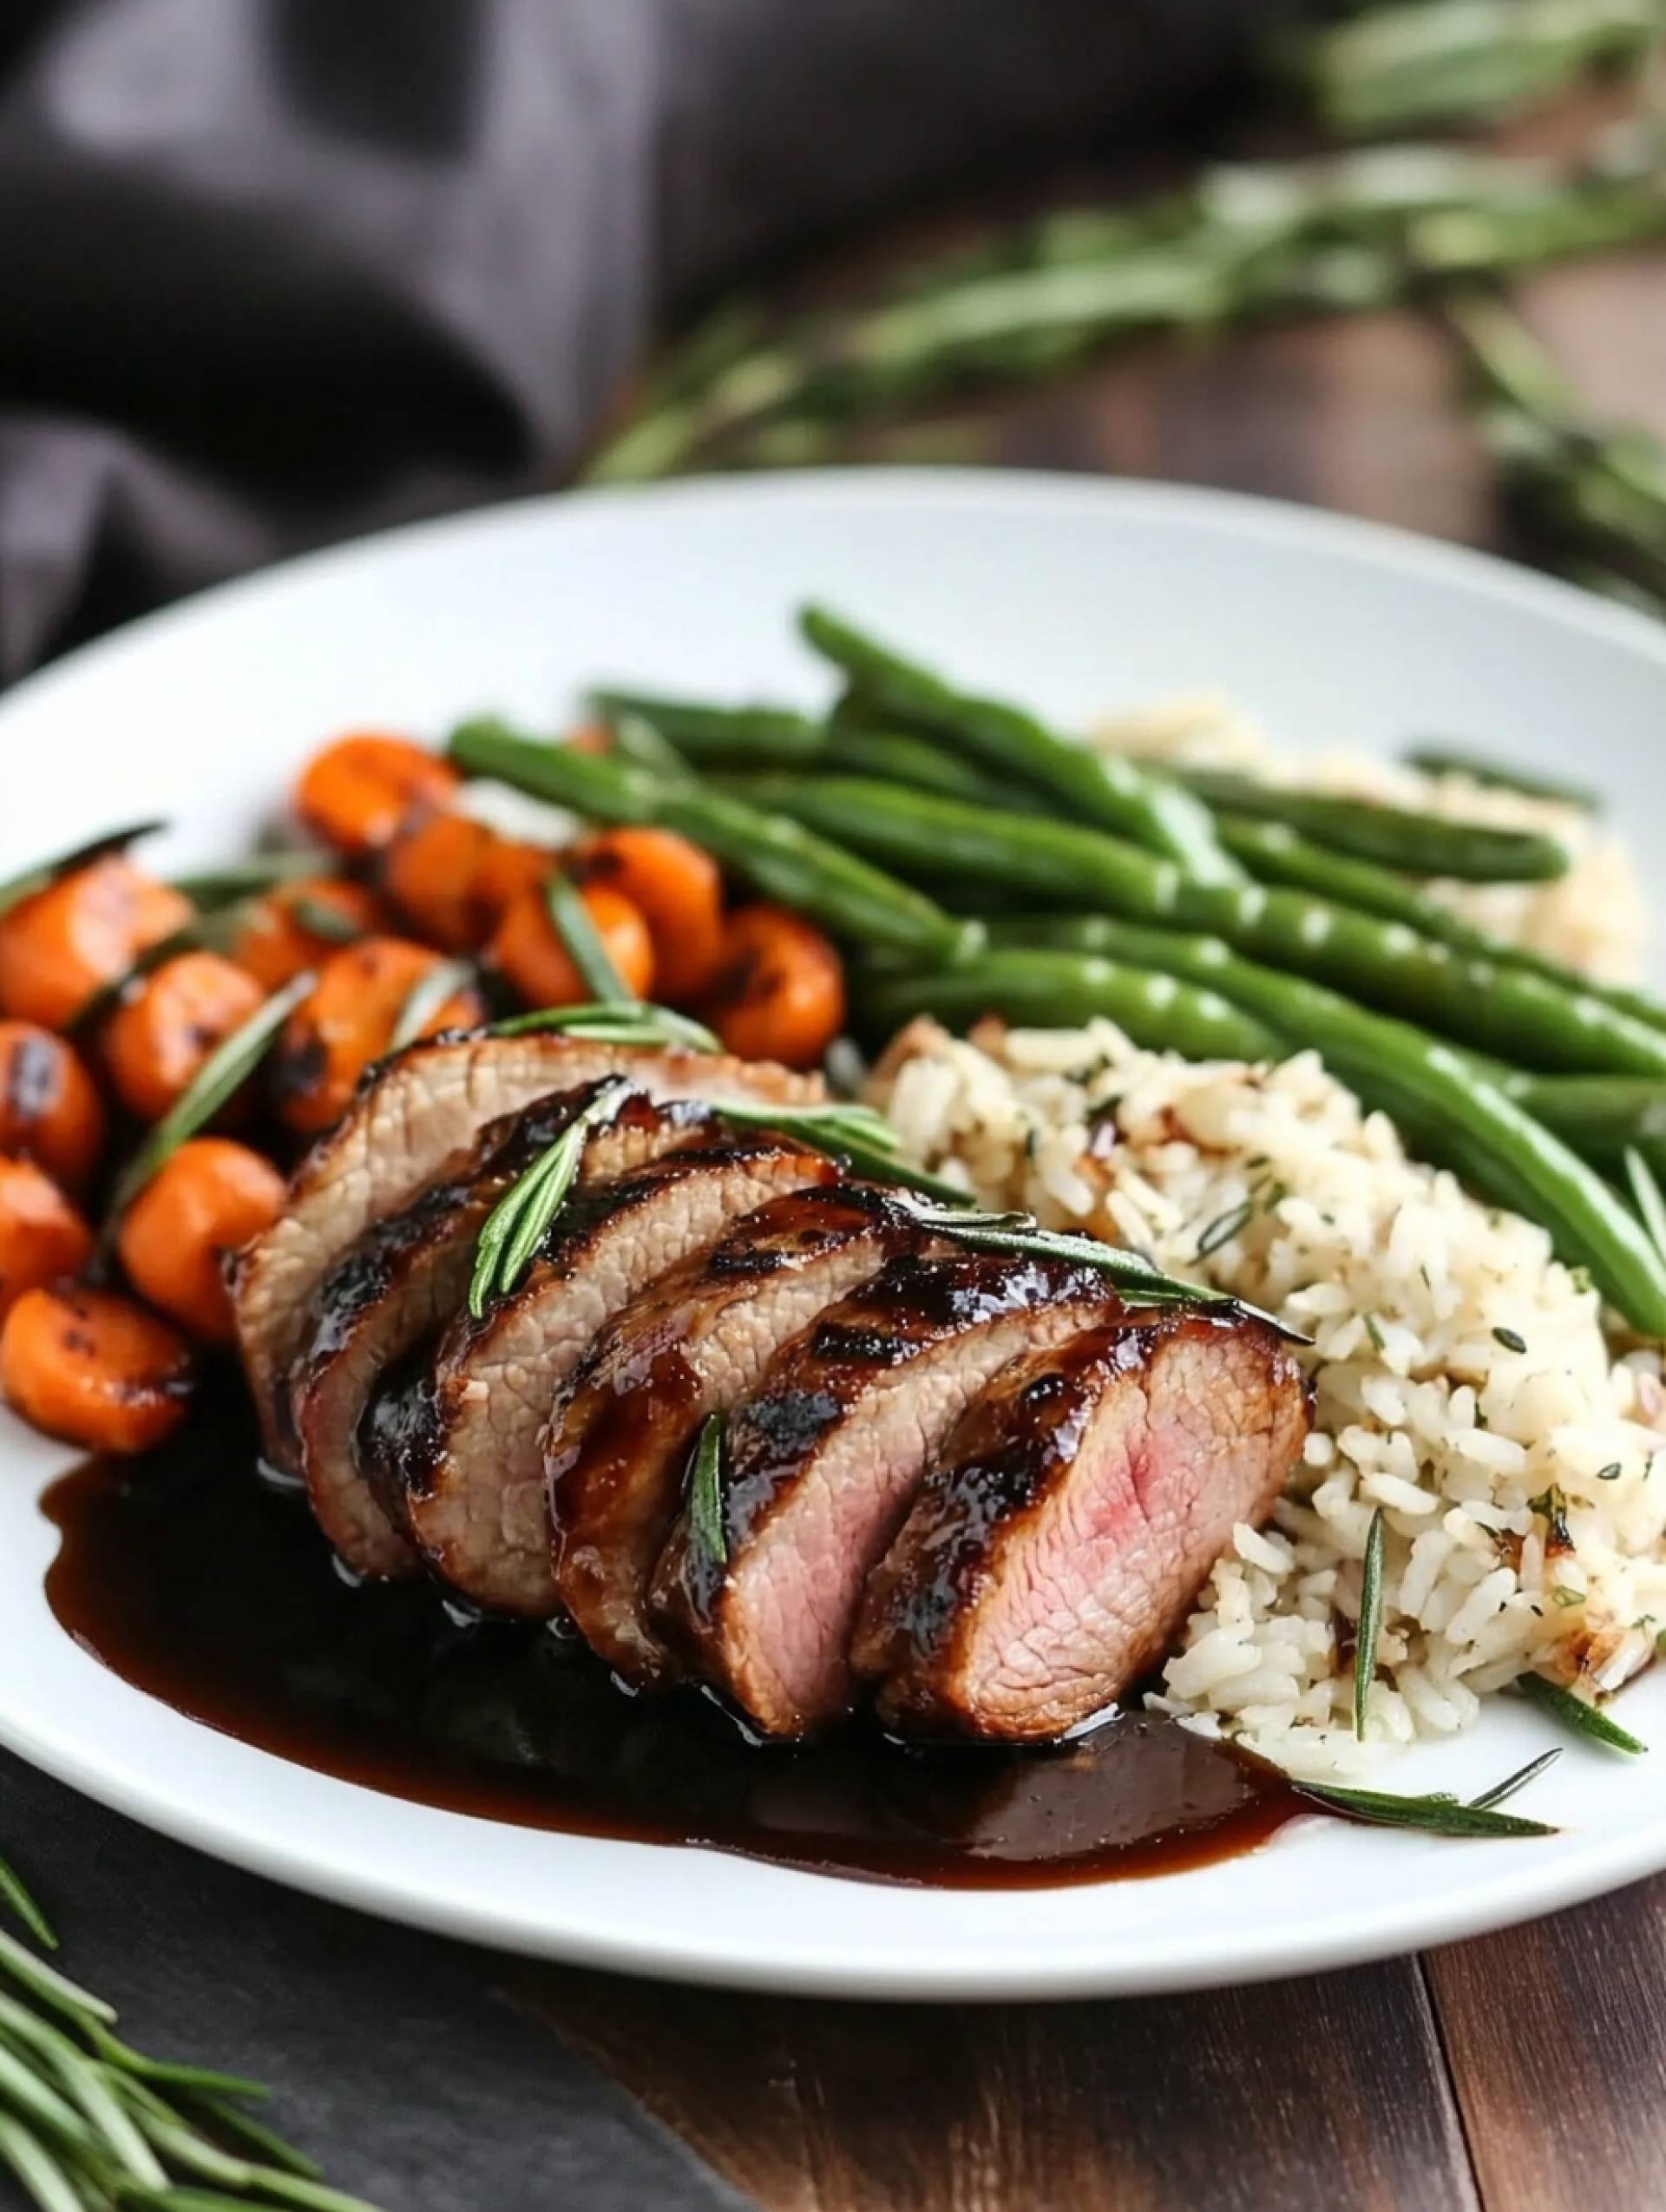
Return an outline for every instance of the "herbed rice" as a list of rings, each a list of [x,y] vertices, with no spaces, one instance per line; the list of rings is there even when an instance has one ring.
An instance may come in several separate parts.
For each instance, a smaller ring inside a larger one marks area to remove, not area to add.
[[[887,1053],[872,1086],[917,1162],[965,1183],[982,1200],[1145,1250],[1165,1269],[1239,1294],[1309,1335],[1315,1424],[1267,1528],[1242,1526],[1199,1597],[1164,1673],[1160,1703],[1309,1776],[1362,1771],[1380,1748],[1463,1729],[1485,1697],[1530,1668],[1610,1691],[1649,1662],[1666,1619],[1666,1397],[1656,1353],[1610,1350],[1595,1291],[1553,1257],[1543,1228],[1475,1200],[1450,1176],[1407,1158],[1389,1119],[1363,1108],[1308,1052],[1269,1069],[1140,1051],[1105,1021],[1079,1031],[1009,1031],[992,1021],[965,1042],[920,1021]],[[1367,1532],[1378,1506],[1386,1528],[1382,1621],[1365,1745],[1352,1735],[1353,1644]]]

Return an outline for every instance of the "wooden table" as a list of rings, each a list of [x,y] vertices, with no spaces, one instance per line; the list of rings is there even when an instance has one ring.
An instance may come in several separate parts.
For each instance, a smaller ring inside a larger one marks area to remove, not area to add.
[[[1666,1876],[1581,1909],[1490,1940],[1333,1976],[1207,1995],[1048,2006],[894,2008],[669,1990],[578,1972],[515,1970],[515,1996],[591,2055],[745,2195],[777,2212],[1430,2212],[1481,2206],[1488,2212],[1623,2212],[1666,2205]],[[1455,405],[1453,364],[1440,339],[1412,317],[1277,329],[1209,348],[1143,347],[1072,381],[990,404],[981,415],[1003,463],[1184,479],[1298,499],[1481,544],[1499,538],[1486,469]],[[1534,323],[1597,404],[1666,427],[1666,255],[1634,255],[1546,274],[1525,295]]]

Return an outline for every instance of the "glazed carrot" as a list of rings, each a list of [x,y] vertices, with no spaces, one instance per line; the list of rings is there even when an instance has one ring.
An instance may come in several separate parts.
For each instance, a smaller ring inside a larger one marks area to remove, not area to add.
[[[271,1224],[282,1210],[286,1185],[270,1162],[244,1145],[217,1137],[199,1137],[180,1145],[135,1198],[121,1222],[116,1250],[133,1286],[152,1304],[186,1326],[200,1340],[216,1344],[233,1341],[233,1312],[223,1275],[223,1259]]]
[[[725,926],[721,971],[701,1011],[730,1051],[747,1059],[775,1059],[791,1067],[815,1066],[844,1025],[845,995],[843,966],[834,945],[819,929],[786,909],[762,903],[736,909]]]
[[[0,1021],[0,1152],[35,1160],[58,1182],[72,1191],[83,1187],[96,1165],[106,1135],[106,1115],[96,1089],[77,1054],[66,1042],[34,1024]]]
[[[521,997],[532,1007],[556,1007],[584,1002],[595,995],[575,966],[550,917],[542,888],[523,891],[508,908],[488,946],[488,957]],[[584,887],[581,896],[613,965],[628,989],[639,998],[649,998],[654,981],[653,949],[647,925],[636,908],[620,894],[600,883]]]
[[[623,895],[644,918],[653,943],[655,994],[673,1006],[694,1001],[712,986],[720,962],[723,930],[723,889],[720,870],[709,855],[678,834],[656,828],[626,828],[610,830],[584,842],[574,856],[572,872],[586,886],[606,885]]]
[[[0,1316],[27,1290],[78,1273],[92,1255],[93,1238],[86,1222],[54,1182],[35,1164],[21,1159],[0,1159]]]
[[[48,1434],[99,1452],[127,1454],[154,1447],[175,1428],[187,1411],[193,1378],[191,1354],[175,1329],[130,1299],[104,1291],[73,1286],[29,1290],[13,1305],[0,1332],[0,1393],[21,1416]]]
[[[96,990],[123,975],[139,954],[188,922],[193,909],[180,894],[150,877],[121,855],[113,855],[62,877],[0,915],[0,1014],[56,1030],[66,1027]]]
[[[485,942],[517,892],[542,882],[552,864],[548,854],[502,836],[490,826],[458,813],[436,813],[409,824],[396,835],[385,855],[382,879],[391,900],[426,941],[451,952],[474,951]]]
[[[382,910],[375,894],[358,883],[334,877],[312,877],[277,887],[252,903],[228,949],[233,962],[253,975],[267,992],[276,991],[304,971],[317,965],[347,938],[371,934],[381,926]],[[312,915],[335,916],[336,926],[328,935],[307,920]]]
[[[364,1070],[387,1052],[412,991],[443,964],[442,955],[409,940],[378,935],[339,949],[320,966],[316,987],[286,1022],[273,1054],[272,1089],[284,1120],[295,1130],[310,1135],[329,1126],[347,1106]],[[456,991],[426,1015],[416,1033],[426,1036],[449,1027],[474,1026],[484,1019],[484,1005],[472,988]]]
[[[179,954],[137,983],[110,1017],[103,1034],[103,1052],[112,1081],[125,1106],[147,1123],[160,1120],[185,1090],[213,1050],[257,1010],[266,995],[253,977],[223,956],[206,950]]]
[[[456,772],[435,754],[410,740],[381,732],[352,732],[331,742],[313,757],[298,780],[294,791],[294,810],[309,829],[346,854],[363,855],[382,850],[412,813],[449,807],[459,785]]]

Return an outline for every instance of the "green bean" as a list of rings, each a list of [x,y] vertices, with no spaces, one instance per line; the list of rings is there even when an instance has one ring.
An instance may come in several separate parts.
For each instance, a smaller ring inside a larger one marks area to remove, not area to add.
[[[1052,1017],[1039,977],[1023,1001],[1029,1020],[1078,1021],[1091,995],[1091,970],[1083,972],[1079,955],[1164,973],[1218,994],[1257,1017],[1293,1047],[1316,1047],[1332,1073],[1369,1104],[1390,1113],[1408,1144],[1453,1168],[1491,1200],[1545,1224],[1564,1260],[1587,1267],[1605,1296],[1646,1336],[1666,1333],[1666,1265],[1632,1212],[1594,1171],[1452,1047],[1404,1022],[1364,1010],[1324,988],[1243,959],[1218,937],[1126,925],[1101,916],[1056,917],[996,929],[1000,945],[1025,940],[1033,929],[1070,951],[1054,951],[1059,989]],[[966,1008],[1000,1012],[998,951],[968,957],[952,971],[952,987]],[[889,1011],[926,1010],[946,989],[941,978],[925,975],[885,979]],[[979,988],[981,972],[990,978],[988,996]]]
[[[1257,880],[1305,889],[1380,917],[1404,922],[1425,935],[1466,954],[1547,979],[1568,990],[1590,995],[1659,1031],[1666,1032],[1666,1003],[1641,990],[1599,981],[1564,963],[1472,924],[1413,882],[1394,870],[1325,850],[1282,824],[1228,814],[1217,818],[1223,843]]]
[[[1403,926],[1289,889],[1196,883],[1171,863],[1101,833],[858,779],[783,777],[750,779],[743,787],[756,804],[774,808],[910,876],[960,876],[986,898],[992,889],[1020,889],[1042,903],[1100,906],[1125,919],[1215,931],[1251,957],[1318,981],[1515,1064],[1555,1071],[1666,1075],[1666,1035],[1587,993],[1487,960],[1468,958]]]
[[[1514,1072],[1503,1080],[1505,1088],[1523,1107],[1551,1128],[1583,1156],[1604,1167],[1618,1167],[1627,1149],[1639,1150],[1657,1170],[1666,1165],[1666,1084],[1644,1079],[1612,1076],[1537,1076]]]
[[[1566,873],[1570,856],[1558,840],[1539,833],[1496,828],[1368,801],[1282,786],[1224,771],[1184,767],[1176,771],[1186,786],[1216,809],[1282,822],[1327,849],[1416,875],[1473,881],[1532,882],[1554,879]]]
[[[1000,777],[927,738],[914,732],[885,728],[869,728],[836,720],[829,725],[826,747],[819,760],[810,764],[839,775],[869,778],[993,806],[1034,805],[1033,797],[1021,800]]]
[[[1401,756],[1407,765],[1427,777],[1461,776],[1480,786],[1571,806],[1593,816],[1603,810],[1602,796],[1588,787],[1528,772],[1458,747],[1423,741],[1406,749]]]
[[[1110,1019],[1136,1043],[1149,1049],[1173,1051],[1190,1059],[1267,1060],[1282,1056],[1278,1033],[1212,990],[1146,965],[1091,955],[1020,949],[976,954],[925,975],[912,970],[867,976],[859,1002],[863,1017],[888,1034],[909,1016],[924,1012],[963,1025],[994,1009],[1013,1023],[1043,1027],[1079,1027],[1096,1018]]]
[[[610,728],[632,717],[646,721],[678,752],[696,763],[757,764],[773,768],[817,757],[826,743],[821,725],[813,719],[790,708],[768,705],[729,706],[611,688],[599,688],[588,692],[588,704]]]
[[[634,765],[520,736],[500,721],[483,718],[460,725],[449,738],[449,757],[467,773],[493,778],[598,821],[665,827],[689,837],[765,894],[850,940],[944,958],[964,944],[967,930],[928,898],[781,815],[771,815],[702,785],[657,778]]]
[[[810,645],[836,665],[886,715],[919,724],[963,745],[988,767],[1050,792],[1078,819],[1131,837],[1137,843],[1183,862],[1201,882],[1238,881],[1240,873],[1216,841],[1206,810],[1171,782],[1131,762],[1072,743],[1019,707],[954,690],[929,671],[895,654],[823,608],[811,605],[800,610],[800,628]]]

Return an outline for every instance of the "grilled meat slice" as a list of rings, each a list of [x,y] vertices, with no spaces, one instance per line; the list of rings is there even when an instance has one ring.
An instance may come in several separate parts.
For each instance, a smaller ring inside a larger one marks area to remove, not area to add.
[[[823,1094],[819,1079],[724,1056],[653,1047],[602,1046],[546,1033],[508,1037],[451,1035],[412,1046],[373,1074],[342,1120],[314,1145],[294,1174],[285,1212],[238,1256],[231,1278],[239,1347],[261,1421],[268,1455],[281,1466],[293,1465],[293,1441],[288,1428],[287,1371],[300,1346],[312,1295],[323,1277],[372,1223],[404,1205],[429,1184],[459,1171],[481,1126],[552,1093],[621,1072],[654,1097],[757,1098],[800,1102]]]
[[[654,1577],[655,1611],[699,1667],[767,1735],[797,1736],[843,1712],[850,1700],[848,1644],[867,1578],[904,1520],[915,1488],[959,1415],[1002,1368],[1020,1354],[1059,1343],[1121,1311],[1119,1303],[1092,1268],[1065,1261],[963,1255],[892,1261],[863,1290],[828,1311],[777,1358],[728,1424],[725,1471],[715,1500],[693,1494]]]
[[[728,1410],[756,1386],[776,1350],[896,1254],[925,1247],[929,1238],[908,1208],[872,1185],[854,1185],[804,1191],[771,1200],[739,1221],[721,1243],[669,1270],[614,1316],[559,1395],[544,1441],[556,1582],[567,1609],[594,1650],[629,1679],[646,1682],[674,1670],[667,1647],[646,1618],[646,1586],[681,1502],[682,1479],[693,1437],[709,1413]]]
[[[857,1671],[879,1678],[881,1713],[909,1732],[959,1732],[1012,1741],[1053,1738],[1105,1707],[1160,1657],[1238,1521],[1259,1522],[1270,1509],[1307,1432],[1309,1395],[1291,1352],[1264,1323],[1172,1309],[1138,1313],[1014,1362],[963,1417],[869,1586],[852,1651]]]
[[[462,1312],[434,1346],[412,1357],[371,1406],[365,1441],[388,1493],[402,1502],[405,1526],[429,1564],[459,1592],[487,1610],[543,1618],[558,1610],[540,1441],[558,1390],[599,1331],[627,1300],[684,1257],[712,1244],[734,1218],[784,1192],[836,1180],[837,1165],[824,1154],[761,1130],[688,1145],[638,1173],[569,1201],[556,1218],[522,1284],[477,1320]]]
[[[411,1572],[419,1563],[414,1546],[384,1509],[361,1454],[357,1426],[385,1369],[452,1317],[468,1293],[480,1229],[508,1188],[579,1113],[596,1106],[613,1078],[603,1078],[485,1125],[457,1171],[424,1190],[403,1209],[373,1224],[325,1277],[313,1298],[303,1348],[291,1369],[291,1430],[315,1516],[342,1560],[361,1575],[387,1579]],[[578,1173],[580,1183],[608,1181],[713,1128],[711,1111],[692,1099],[657,1105],[633,1091],[591,1135]]]

